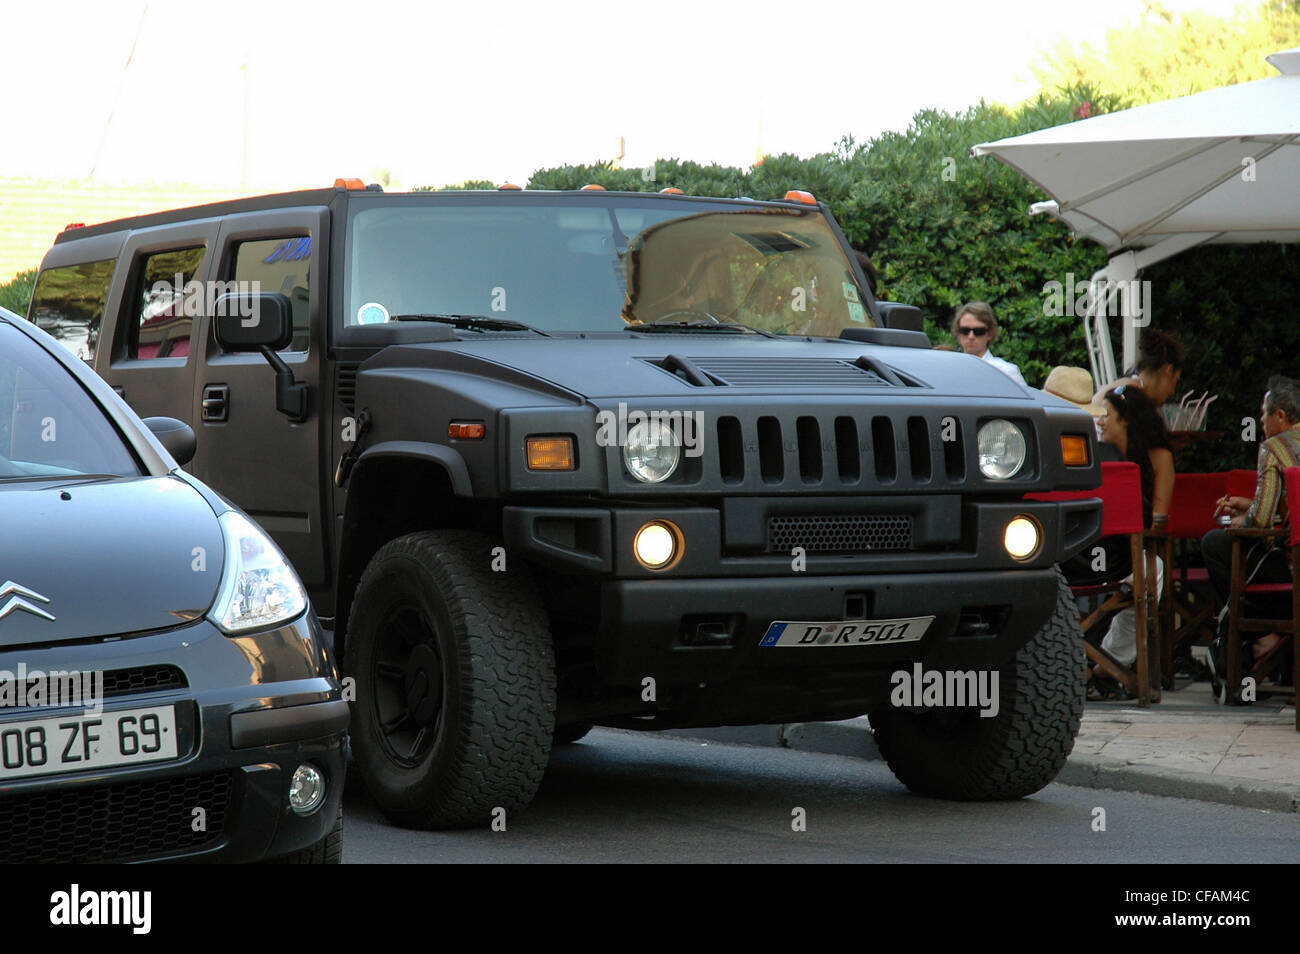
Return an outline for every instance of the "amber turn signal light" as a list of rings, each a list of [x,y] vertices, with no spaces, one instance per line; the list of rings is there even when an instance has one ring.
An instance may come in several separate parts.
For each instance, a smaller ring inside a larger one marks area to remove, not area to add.
[[[1088,449],[1088,441],[1086,437],[1081,435],[1061,435],[1061,450],[1063,463],[1067,466],[1087,466],[1089,462]]]
[[[527,437],[526,444],[527,466],[529,470],[560,471],[570,471],[576,469],[573,439],[567,436],[561,437]]]
[[[448,437],[453,439],[474,440],[484,439],[486,432],[485,424],[481,422],[453,421],[448,424]]]

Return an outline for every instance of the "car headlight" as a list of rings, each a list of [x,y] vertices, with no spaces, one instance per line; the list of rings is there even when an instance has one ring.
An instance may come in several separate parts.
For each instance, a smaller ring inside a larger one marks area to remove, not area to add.
[[[623,454],[625,463],[630,473],[639,481],[651,483],[662,482],[674,473],[682,456],[681,446],[673,429],[662,422],[652,420],[639,423],[629,429]]]
[[[995,419],[987,422],[979,428],[978,437],[979,469],[986,478],[1003,480],[1012,477],[1022,469],[1026,459],[1027,444],[1023,433],[1019,427],[1004,419]]]
[[[273,542],[256,526],[242,514],[230,510],[219,518],[225,544],[225,559],[222,579],[216,600],[207,617],[228,635],[268,627],[291,620],[301,614],[307,605],[307,597],[299,579]]]

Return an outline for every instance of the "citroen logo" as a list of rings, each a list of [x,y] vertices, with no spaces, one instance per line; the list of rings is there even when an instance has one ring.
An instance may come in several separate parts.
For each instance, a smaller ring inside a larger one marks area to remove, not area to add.
[[[34,600],[43,603],[50,603],[50,599],[27,588],[10,581],[5,581],[0,587],[0,600],[4,603],[0,607],[0,620],[14,612],[21,610],[42,618],[53,621],[55,617],[28,600]]]

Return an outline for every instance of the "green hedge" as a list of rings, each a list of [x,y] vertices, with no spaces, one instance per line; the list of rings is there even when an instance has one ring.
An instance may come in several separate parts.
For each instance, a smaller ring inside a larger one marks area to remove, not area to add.
[[[789,189],[809,189],[829,206],[852,244],[871,255],[881,275],[880,297],[920,306],[932,341],[954,343],[947,330],[954,309],[967,299],[991,302],[1003,331],[994,352],[1018,364],[1030,385],[1040,385],[1055,364],[1089,365],[1080,318],[1046,313],[1044,287],[1049,282],[1086,281],[1108,258],[1103,249],[1091,242],[1074,243],[1065,227],[1045,216],[1029,216],[1027,207],[1046,196],[1016,173],[994,159],[969,157],[973,145],[1060,124],[1116,108],[1117,100],[1083,85],[1038,98],[1013,111],[983,103],[954,116],[940,111],[918,112],[907,132],[886,134],[860,145],[846,139],[835,151],[803,159],[789,155],[773,156],[750,170],[671,159],[658,161],[652,169],[614,169],[606,165],[572,166],[538,170],[527,185],[534,189],[576,189],[593,181],[610,189],[651,192],[671,185],[695,195],[779,198]],[[1273,372],[1300,376],[1300,323],[1291,319],[1300,294],[1300,247],[1257,245],[1197,248],[1147,270],[1141,277],[1152,282],[1153,326],[1178,333],[1186,347],[1187,365],[1177,398],[1190,389],[1220,394],[1207,416],[1207,429],[1228,432],[1223,441],[1200,443],[1179,455],[1177,465],[1186,471],[1252,466],[1258,446],[1241,441],[1242,418],[1256,415],[1265,380]],[[1116,319],[1112,341],[1118,362],[1122,356]]]
[[[25,316],[34,286],[37,270],[30,270],[18,274],[8,283],[0,285],[0,305],[20,315]]]

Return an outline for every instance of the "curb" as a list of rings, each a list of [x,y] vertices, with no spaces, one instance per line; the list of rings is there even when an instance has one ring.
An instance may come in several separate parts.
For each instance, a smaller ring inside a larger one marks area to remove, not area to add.
[[[1061,784],[1092,789],[1132,792],[1287,813],[1300,813],[1300,787],[1236,777],[1209,776],[1182,769],[1135,764],[1088,754],[1072,753],[1054,782]],[[732,744],[785,748],[821,754],[847,756],[875,762],[882,759],[865,716],[841,722],[727,727],[664,731],[663,735]]]
[[[1209,776],[1171,767],[1158,768],[1090,755],[1071,755],[1056,779],[1057,783],[1087,788],[1134,792],[1287,813],[1300,812],[1300,787],[1236,777]]]

